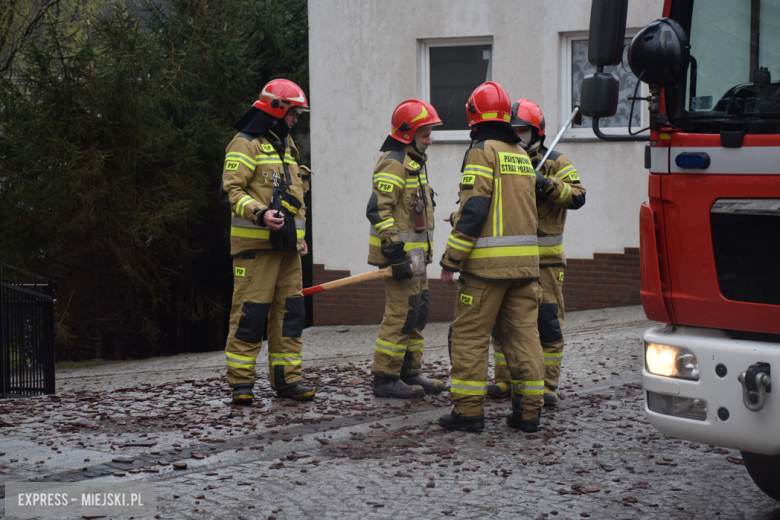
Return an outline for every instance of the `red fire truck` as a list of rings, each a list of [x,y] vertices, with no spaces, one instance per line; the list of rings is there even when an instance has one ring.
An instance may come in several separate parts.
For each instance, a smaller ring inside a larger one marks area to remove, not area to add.
[[[647,140],[645,165],[649,170],[648,202],[640,207],[641,299],[647,318],[666,324],[644,332],[643,380],[647,417],[653,426],[666,435],[740,450],[747,470],[758,487],[777,501],[780,495],[780,384],[772,385],[773,376],[780,383],[780,80],[780,0],[665,0],[662,17],[638,32],[627,49],[628,65],[641,82],[648,85],[649,96],[631,96],[637,107],[646,102],[649,110],[649,134],[609,135],[599,129],[599,119],[616,115],[619,79],[603,70],[622,61],[628,0],[593,0],[588,58],[597,71],[583,80],[581,100],[583,114],[592,117],[594,133],[604,140]]]

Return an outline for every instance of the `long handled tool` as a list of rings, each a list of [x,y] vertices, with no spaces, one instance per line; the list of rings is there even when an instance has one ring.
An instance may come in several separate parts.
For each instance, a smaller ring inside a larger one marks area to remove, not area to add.
[[[305,296],[350,285],[361,282],[384,277],[392,276],[392,268],[389,267],[379,270],[352,276],[304,289],[302,294]],[[424,250],[421,248],[416,248],[408,251],[411,261],[412,270],[415,276],[421,276],[425,274],[425,265]]]
[[[537,172],[543,166],[556,145],[572,122],[576,124],[582,124],[582,115],[580,111],[580,103],[577,102],[574,109],[569,117],[555,138],[549,146],[542,160],[537,165],[535,169]]]

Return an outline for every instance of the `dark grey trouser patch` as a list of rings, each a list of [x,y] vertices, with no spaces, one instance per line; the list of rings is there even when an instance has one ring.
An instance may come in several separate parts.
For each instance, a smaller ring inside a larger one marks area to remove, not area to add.
[[[404,325],[401,330],[401,333],[406,335],[410,334],[414,331],[420,311],[420,294],[409,296],[408,304],[409,308]]]
[[[418,316],[415,328],[421,331],[423,330],[427,323],[428,318],[430,309],[430,294],[428,290],[424,290],[421,294],[421,302]]]
[[[558,316],[558,304],[554,303],[542,303],[539,308],[538,317],[538,326],[541,343],[551,343],[562,339],[563,337]]]
[[[289,311],[284,314],[283,322],[282,337],[295,338],[301,337],[303,331],[305,315],[304,296],[289,298],[285,301],[285,308]]]
[[[271,303],[257,303],[245,302],[242,307],[242,313],[244,314],[240,319],[235,335],[235,339],[252,344],[260,343],[263,341],[264,323],[267,317]]]

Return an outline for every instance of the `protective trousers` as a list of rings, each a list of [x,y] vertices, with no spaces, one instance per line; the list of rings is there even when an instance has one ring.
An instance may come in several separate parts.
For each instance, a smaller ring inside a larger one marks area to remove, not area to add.
[[[542,303],[539,308],[538,327],[545,365],[545,385],[549,390],[556,391],[558,387],[564,346],[563,332],[564,316],[564,303],[562,289],[564,273],[564,267],[540,267],[540,280],[543,291]],[[495,327],[492,334],[495,371],[494,382],[510,382],[510,375],[497,331]]]
[[[375,348],[372,374],[390,377],[397,379],[401,376],[419,375],[421,371],[424,343],[423,330],[427,322],[430,304],[427,276],[423,275],[399,282],[390,277],[385,277],[386,305]]]
[[[256,360],[262,347],[265,321],[268,320],[268,358],[271,387],[277,390],[294,385],[301,380],[302,346],[302,334],[305,316],[300,255],[296,252],[261,251],[253,253],[245,253],[233,259],[234,285],[229,334],[226,345],[227,367],[227,379],[231,387],[243,383],[254,383]]]
[[[487,393],[487,376],[489,357],[489,337],[494,324],[503,340],[503,352],[509,372],[513,395],[521,396],[522,420],[538,420],[543,401],[543,388],[544,364],[537,326],[537,311],[542,298],[542,289],[538,282],[486,281],[461,272],[458,288],[455,316],[450,329],[449,345],[451,362],[451,397],[455,412],[462,416],[483,416],[484,399]]]

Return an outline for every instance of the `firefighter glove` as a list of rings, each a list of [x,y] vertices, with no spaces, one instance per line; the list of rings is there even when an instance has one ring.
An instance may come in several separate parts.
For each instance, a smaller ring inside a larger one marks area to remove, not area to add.
[[[413,272],[409,260],[404,260],[403,262],[396,264],[391,265],[392,269],[392,273],[393,279],[397,282],[399,282],[413,278]]]
[[[536,174],[536,191],[538,194],[542,194],[546,192],[552,182],[552,180],[544,176],[541,172],[537,171]]]
[[[405,243],[402,241],[397,242],[391,242],[382,246],[380,250],[382,254],[389,259],[391,264],[399,264],[407,260],[404,248]]]

